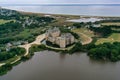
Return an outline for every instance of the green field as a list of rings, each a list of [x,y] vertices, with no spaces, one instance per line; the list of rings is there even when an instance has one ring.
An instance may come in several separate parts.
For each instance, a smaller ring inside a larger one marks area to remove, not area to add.
[[[77,34],[82,33],[90,37],[93,37],[94,35],[94,33],[88,29],[86,28],[81,28],[79,29],[73,29],[72,31],[77,33],[79,33]]]
[[[106,23],[102,23],[102,25],[107,26],[111,25],[115,25],[120,26],[120,22],[108,22]]]
[[[101,44],[105,42],[110,42],[111,43],[116,42],[120,42],[120,33],[115,33],[111,34],[108,38],[101,38],[97,40],[96,45]]]
[[[15,35],[15,36],[12,37],[17,38],[22,38],[26,40],[31,39],[29,38],[34,39],[35,38],[34,34],[38,34],[36,35],[41,34],[42,31],[46,29],[47,28],[43,28],[41,27],[39,28],[29,29],[25,29],[21,32],[20,33]]]
[[[80,41],[81,39],[82,44],[87,44],[91,42],[92,38],[90,38],[94,36],[94,33],[88,29],[86,28],[79,28],[81,29],[77,29],[71,30],[76,33],[80,36]]]
[[[9,63],[13,62],[19,58],[20,58],[20,56],[16,56],[14,57],[9,59],[5,61],[0,62],[2,63],[11,64]]]
[[[11,20],[6,20],[0,19],[0,25],[3,24],[7,23],[8,22],[13,21]]]

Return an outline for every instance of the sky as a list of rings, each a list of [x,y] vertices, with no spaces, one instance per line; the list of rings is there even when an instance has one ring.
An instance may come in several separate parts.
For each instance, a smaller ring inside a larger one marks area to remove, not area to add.
[[[120,4],[120,0],[0,0],[0,4],[52,4],[59,3],[57,4],[68,3],[69,4],[70,3],[74,3],[87,4]]]

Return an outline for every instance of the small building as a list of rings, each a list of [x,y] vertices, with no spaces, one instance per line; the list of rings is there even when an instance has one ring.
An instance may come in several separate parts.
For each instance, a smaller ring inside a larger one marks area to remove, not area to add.
[[[9,51],[13,45],[11,43],[7,43],[6,46],[6,51]]]
[[[102,26],[100,25],[102,24],[93,24],[92,26],[97,28]]]
[[[12,47],[12,44],[11,43],[7,43],[6,47]]]
[[[51,17],[51,15],[46,15],[48,14],[44,15],[46,17]]]

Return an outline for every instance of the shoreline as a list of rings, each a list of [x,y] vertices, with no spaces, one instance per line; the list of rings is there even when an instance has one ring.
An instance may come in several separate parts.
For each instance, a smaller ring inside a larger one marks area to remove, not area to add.
[[[95,17],[102,18],[100,17],[107,18],[120,18],[120,16],[111,16],[97,15],[89,15],[75,14],[69,14],[55,13],[49,13],[39,12],[25,11],[14,9],[3,7],[1,5],[2,8],[7,9],[14,10],[20,12],[20,13],[31,14],[43,15],[47,15],[60,16],[70,16],[83,17]]]

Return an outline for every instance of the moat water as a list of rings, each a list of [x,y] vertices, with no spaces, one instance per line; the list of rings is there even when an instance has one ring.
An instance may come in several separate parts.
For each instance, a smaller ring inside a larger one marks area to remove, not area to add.
[[[10,71],[5,75],[0,77],[0,80],[120,80],[120,62],[113,63],[111,62],[104,62],[96,61],[89,59],[89,57],[85,54],[87,53],[76,53],[72,55],[66,54],[62,54],[51,51],[44,51],[40,52],[37,52],[33,57],[33,58],[25,62],[23,62],[16,66]]]

